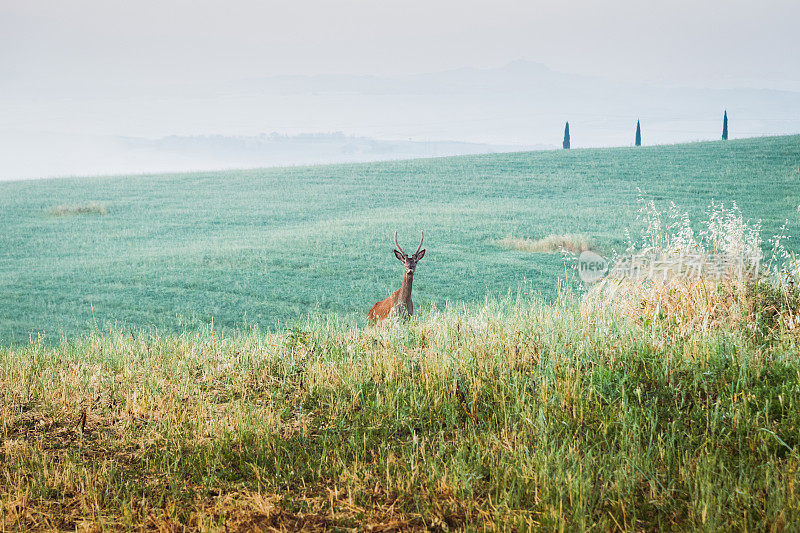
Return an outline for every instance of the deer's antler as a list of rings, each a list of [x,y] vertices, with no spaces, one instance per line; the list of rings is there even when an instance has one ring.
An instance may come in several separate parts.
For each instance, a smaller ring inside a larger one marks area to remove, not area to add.
[[[421,235],[421,240],[417,249],[415,253],[415,255],[420,251],[424,238],[424,231],[421,231],[422,237]]]
[[[394,241],[397,248],[403,255],[407,256],[407,255],[402,249],[398,243],[397,236],[397,231],[395,231],[394,237]]]

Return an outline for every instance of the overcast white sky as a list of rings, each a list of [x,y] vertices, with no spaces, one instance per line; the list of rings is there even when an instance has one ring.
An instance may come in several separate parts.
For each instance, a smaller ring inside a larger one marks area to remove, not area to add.
[[[242,78],[280,74],[349,73],[383,74],[416,73],[468,66],[495,67],[516,59],[535,60],[557,71],[604,76],[615,80],[656,82],[696,87],[758,87],[800,90],[800,3],[796,0],[714,0],[710,1],[582,0],[544,2],[527,0],[403,0],[286,0],[282,1],[232,0],[0,0],[0,89],[46,83],[52,88],[104,82],[146,85],[213,78]]]

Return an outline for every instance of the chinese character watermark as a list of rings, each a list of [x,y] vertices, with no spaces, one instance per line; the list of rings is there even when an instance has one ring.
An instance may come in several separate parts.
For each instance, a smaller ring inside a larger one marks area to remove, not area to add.
[[[660,254],[646,252],[622,256],[612,261],[592,251],[585,251],[580,254],[577,263],[579,277],[584,283],[591,284],[606,278],[637,280],[646,279],[664,281],[677,278],[690,279],[708,278],[719,279],[754,279],[759,271],[759,259],[745,256],[704,254],[692,253]]]

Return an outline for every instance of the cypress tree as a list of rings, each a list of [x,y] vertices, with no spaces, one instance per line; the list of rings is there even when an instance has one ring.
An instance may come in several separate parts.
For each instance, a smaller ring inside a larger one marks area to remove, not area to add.
[[[641,146],[641,136],[640,123],[638,119],[637,118],[637,123],[635,137],[635,146]]]
[[[564,137],[562,145],[563,149],[570,149],[570,141],[569,124],[567,120],[564,133]]]
[[[723,121],[722,140],[728,140],[728,123],[727,112],[725,109],[724,114]]]

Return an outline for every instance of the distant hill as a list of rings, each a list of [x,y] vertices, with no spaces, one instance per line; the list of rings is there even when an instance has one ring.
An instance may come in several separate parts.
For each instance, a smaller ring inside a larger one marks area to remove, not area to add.
[[[122,145],[143,158],[144,153],[156,160],[188,158],[195,169],[235,168],[370,161],[508,152],[555,148],[555,145],[500,145],[434,140],[381,140],[364,137],[350,136],[338,132],[290,135],[276,133],[253,136],[224,136],[218,135],[196,136],[170,136],[153,140],[130,138],[119,139]]]
[[[175,135],[152,139],[141,137],[115,136],[91,136],[50,134],[30,136],[19,135],[4,142],[4,150],[0,152],[0,181],[44,177],[100,175],[151,172],[170,172],[357,162],[550,149],[556,145],[505,145],[438,140],[381,140],[367,137],[346,135],[340,132],[287,135],[275,133],[250,136],[203,135],[185,136]]]
[[[0,104],[0,178],[78,174],[117,173],[352,161],[500,151],[560,145],[565,121],[569,120],[572,147],[632,146],[636,123],[640,119],[644,146],[721,138],[723,110],[728,111],[731,138],[800,133],[800,92],[738,88],[719,90],[615,82],[602,78],[559,73],[537,63],[518,61],[498,68],[484,69],[467,68],[404,76],[321,75],[315,76],[262,76],[233,80],[208,79],[206,83],[153,86],[104,85],[62,88],[54,95],[47,86],[5,87]],[[298,137],[293,144],[260,144],[261,153],[235,148],[227,138],[250,139],[272,131]],[[340,146],[301,138],[307,133],[340,132],[350,138]],[[207,154],[189,148],[189,144],[205,144]],[[197,137],[211,137],[216,140],[192,141]]]

